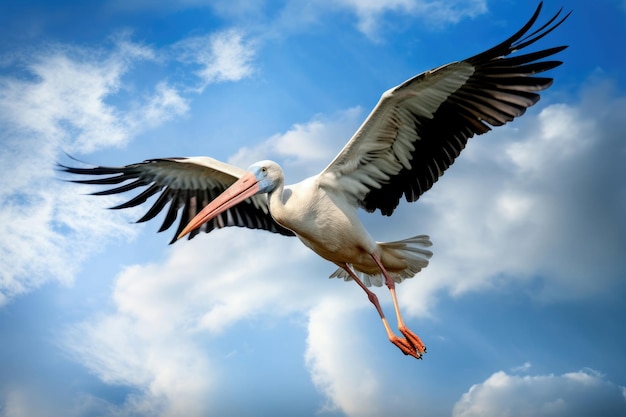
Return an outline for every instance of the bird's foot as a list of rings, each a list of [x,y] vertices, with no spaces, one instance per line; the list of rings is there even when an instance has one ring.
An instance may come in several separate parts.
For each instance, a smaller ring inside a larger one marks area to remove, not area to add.
[[[413,346],[411,344],[407,339],[393,335],[389,340],[395,345],[406,355],[414,357],[417,359],[422,359],[422,354]]]
[[[400,326],[399,329],[401,333],[405,336],[404,338],[398,337],[394,335],[390,340],[393,344],[397,346],[405,355],[413,356],[417,359],[422,359],[422,355],[426,352],[426,347],[418,336],[406,327],[404,326]]]
[[[413,332],[405,326],[399,326],[399,330],[406,338],[409,342],[417,351],[417,352],[421,354],[426,353],[426,347],[419,337]]]

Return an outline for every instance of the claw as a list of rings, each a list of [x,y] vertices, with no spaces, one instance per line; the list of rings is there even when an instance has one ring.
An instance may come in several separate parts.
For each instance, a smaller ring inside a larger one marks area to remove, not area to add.
[[[400,332],[404,335],[409,344],[416,350],[420,357],[426,352],[426,348],[424,344],[418,336],[405,326],[400,326],[399,328]]]
[[[404,338],[395,336],[389,339],[395,345],[406,355],[414,357],[417,359],[422,359],[422,355],[410,341]]]

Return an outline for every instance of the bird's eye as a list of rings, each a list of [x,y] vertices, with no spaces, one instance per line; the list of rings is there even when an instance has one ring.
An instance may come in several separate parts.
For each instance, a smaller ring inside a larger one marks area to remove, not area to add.
[[[266,167],[262,167],[261,170],[264,174],[265,173],[267,172],[267,168]]]

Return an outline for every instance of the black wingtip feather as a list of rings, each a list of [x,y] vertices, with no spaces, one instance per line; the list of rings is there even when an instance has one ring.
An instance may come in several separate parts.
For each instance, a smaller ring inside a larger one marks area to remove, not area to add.
[[[485,51],[466,59],[467,62],[473,63],[477,63],[488,60],[501,58],[524,48],[538,41],[558,27],[572,14],[571,10],[556,23],[552,24],[562,13],[562,8],[544,24],[536,30],[528,34],[526,33],[530,30],[537,20],[543,7],[543,2],[540,2],[533,15],[525,25],[513,35],[499,44]],[[565,49],[565,47],[552,48],[554,49],[560,48]]]

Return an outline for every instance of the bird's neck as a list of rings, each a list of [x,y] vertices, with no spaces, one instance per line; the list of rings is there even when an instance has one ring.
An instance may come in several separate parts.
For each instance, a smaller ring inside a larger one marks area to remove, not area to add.
[[[268,201],[270,209],[270,213],[274,209],[279,209],[280,207],[284,207],[285,203],[288,198],[285,194],[290,194],[290,189],[285,190],[284,184],[278,184],[275,189],[268,193]]]
[[[290,187],[285,188],[283,184],[279,184],[275,189],[268,193],[268,204],[270,213],[274,220],[285,227],[284,220],[288,217],[284,215],[287,213],[287,208],[286,206],[292,194],[292,191]]]

